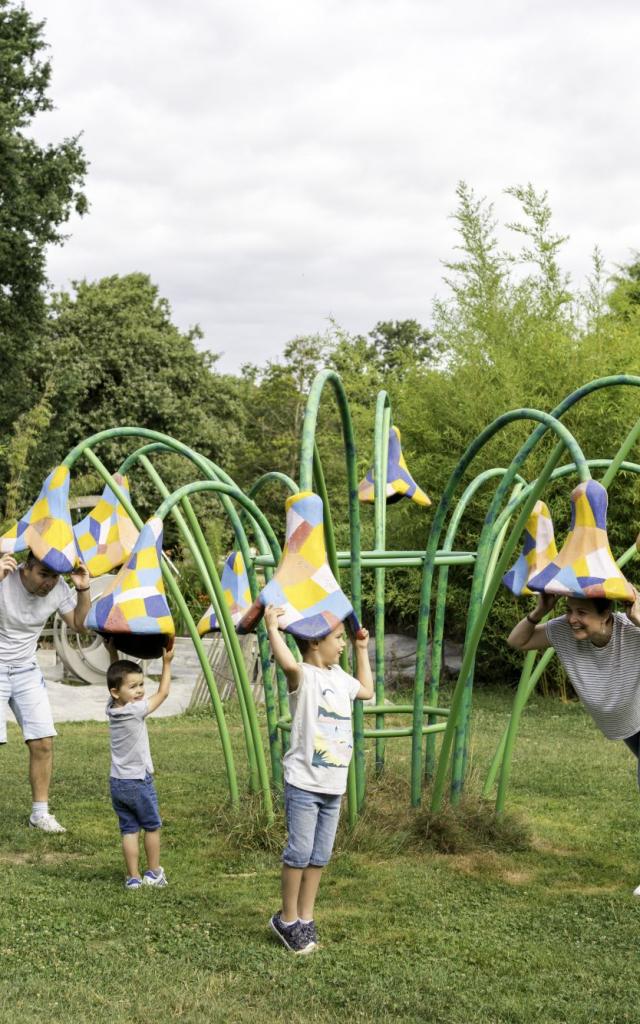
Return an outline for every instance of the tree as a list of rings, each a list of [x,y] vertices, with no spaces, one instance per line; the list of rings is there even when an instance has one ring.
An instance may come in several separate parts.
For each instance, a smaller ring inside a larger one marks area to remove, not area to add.
[[[26,412],[35,396],[22,382],[30,381],[34,340],[42,330],[46,315],[43,291],[46,280],[46,247],[64,241],[61,229],[73,211],[82,214],[87,209],[82,187],[87,166],[77,137],[55,145],[40,146],[27,132],[35,116],[53,108],[47,93],[51,71],[50,63],[44,56],[43,23],[35,21],[24,7],[8,0],[0,0],[0,434],[5,437],[18,416]]]
[[[618,273],[611,277],[611,281],[614,286],[607,297],[609,307],[614,314],[624,319],[629,319],[640,311],[640,253],[634,251],[632,262],[617,267]]]
[[[383,374],[400,374],[408,366],[437,364],[443,353],[443,343],[435,339],[433,333],[425,328],[413,319],[398,321],[382,321],[377,323],[373,330],[368,333],[380,369]]]
[[[60,292],[52,297],[49,328],[38,349],[39,372],[31,382],[32,399],[45,392],[46,381],[54,377],[55,389],[46,396],[52,418],[37,451],[32,452],[24,486],[25,496],[34,494],[48,470],[84,437],[114,426],[136,425],[170,434],[233,472],[237,449],[241,442],[243,416],[233,380],[215,373],[216,355],[196,350],[195,343],[201,334],[197,328],[183,335],[172,322],[170,306],[147,275],[139,273],[74,284],[75,293]],[[107,441],[98,451],[110,470],[115,470],[136,441]],[[172,485],[198,478],[198,473],[182,460],[163,456],[162,464]],[[152,511],[158,500],[141,473],[137,492],[145,511]]]

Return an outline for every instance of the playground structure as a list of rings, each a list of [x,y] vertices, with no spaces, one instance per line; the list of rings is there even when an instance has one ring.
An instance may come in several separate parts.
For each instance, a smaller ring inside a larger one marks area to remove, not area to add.
[[[160,502],[152,519],[156,538],[165,519],[171,515],[199,573],[232,668],[240,710],[247,764],[246,784],[250,792],[261,794],[266,820],[273,816],[273,800],[282,788],[281,756],[290,730],[286,683],[282,672],[272,663],[264,623],[255,623],[264,690],[266,737],[262,729],[236,628],[243,610],[259,597],[258,570],[271,582],[283,555],[275,531],[257,503],[260,492],[267,484],[280,484],[285,495],[316,494],[322,503],[327,565],[339,585],[341,568],[349,570],[349,602],[358,621],[361,617],[363,570],[374,573],[375,704],[354,706],[354,755],[348,777],[348,818],[353,825],[365,801],[367,781],[366,743],[373,739],[375,772],[383,771],[386,743],[397,737],[411,738],[409,800],[417,807],[427,780],[434,812],[441,808],[449,775],[451,803],[460,801],[468,764],[476,651],[496,594],[538,501],[550,481],[574,475],[585,485],[594,469],[604,471],[600,484],[606,489],[620,469],[640,473],[640,466],[625,460],[640,433],[640,421],[633,427],[612,459],[588,459],[561,420],[566,411],[598,389],[640,385],[640,377],[621,375],[595,380],[567,396],[551,413],[522,407],[497,417],[472,442],[454,467],[433,514],[420,513],[430,525],[424,551],[395,551],[386,549],[387,504],[406,494],[425,507],[430,501],[408,474],[388,474],[389,446],[396,446],[389,395],[380,391],[376,403],[372,471],[358,488],[356,445],[347,397],[338,374],[328,370],[319,373],[310,389],[302,431],[299,481],[276,471],[261,476],[245,494],[218,465],[171,437],[130,425],[96,433],[73,448],[60,466],[65,477],[82,458],[100,475],[117,503],[117,517],[143,532],[145,526],[131,499],[125,480],[133,473],[143,472],[156,487]],[[420,602],[416,619],[417,647],[413,700],[405,705],[386,701],[384,671],[385,577],[388,569],[413,566],[421,572]],[[340,414],[345,456],[349,517],[349,550],[337,550],[330,501],[315,438],[319,405],[326,392],[333,392]],[[169,560],[160,556],[161,583],[195,647],[205,677],[218,730],[231,804],[240,805],[240,784],[223,703],[198,626],[188,606]],[[461,667],[449,707],[439,706],[449,566],[473,566]],[[493,758],[483,790],[488,799],[497,783],[496,812],[503,813],[519,721],[526,702],[554,652],[527,653],[509,721]],[[192,499],[203,492],[216,495],[233,531],[236,553],[230,567],[243,581],[231,601],[207,544]],[[508,467],[485,470],[470,480],[457,499],[455,495],[479,451],[498,432],[519,419],[537,424]],[[492,489],[483,526],[475,551],[456,551],[454,541],[466,508],[479,491]],[[152,455],[171,452],[191,463],[196,480],[171,491],[152,462]],[[105,440],[131,437],[132,451],[112,476],[96,452]],[[558,440],[538,477],[528,482],[522,473],[527,459],[549,430]],[[374,499],[375,540],[372,550],[360,550],[360,501]],[[6,550],[23,528],[20,524],[0,540],[0,550]],[[635,555],[635,544],[617,559],[621,568]],[[124,561],[133,542],[131,534],[120,555]],[[395,726],[396,716],[410,719],[410,724]],[[289,648],[297,654],[295,639],[288,635]],[[431,594],[437,573],[435,600]]]

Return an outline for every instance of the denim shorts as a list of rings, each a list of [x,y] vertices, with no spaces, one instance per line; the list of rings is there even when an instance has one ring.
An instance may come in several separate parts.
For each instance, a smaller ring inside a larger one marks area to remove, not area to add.
[[[4,664],[0,666],[0,743],[5,743],[7,739],[5,709],[7,702],[15,716],[18,723],[22,730],[25,741],[57,736],[43,674],[35,661],[24,664]]]
[[[157,795],[151,774],[147,773],[145,779],[122,779],[110,777],[110,790],[113,808],[118,816],[120,831],[123,835],[136,833],[143,829],[147,831],[155,831],[163,827],[159,812]]]
[[[322,867],[327,864],[331,856],[338,824],[342,795],[319,793],[300,789],[285,782],[284,798],[288,841],[282,856],[282,861],[290,867],[303,868],[309,866]]]

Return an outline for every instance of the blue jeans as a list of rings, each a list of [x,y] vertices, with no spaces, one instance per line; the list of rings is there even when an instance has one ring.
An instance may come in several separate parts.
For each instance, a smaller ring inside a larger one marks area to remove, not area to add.
[[[159,813],[157,794],[151,774],[147,773],[145,779],[122,779],[110,777],[110,789],[113,807],[118,817],[121,835],[137,833],[142,829],[146,831],[156,831],[163,825]]]
[[[331,856],[338,824],[342,795],[318,793],[300,789],[285,782],[284,798],[288,841],[282,857],[284,863],[293,868],[322,867],[327,864]]]

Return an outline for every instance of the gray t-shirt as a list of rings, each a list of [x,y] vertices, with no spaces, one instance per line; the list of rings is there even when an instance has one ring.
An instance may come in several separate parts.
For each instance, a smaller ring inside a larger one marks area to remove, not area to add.
[[[576,639],[565,616],[554,618],[545,624],[546,636],[558,655],[577,694],[601,731],[608,739],[624,739],[640,731],[640,630],[623,614],[614,612],[612,636],[605,647],[596,647],[589,639],[580,640]]]
[[[107,703],[106,709],[110,730],[111,756],[110,776],[119,779],[144,779],[147,773],[154,773],[146,723],[145,719],[149,712],[148,700],[131,701],[121,707],[115,705],[111,696]]]
[[[332,794],[344,794],[347,784],[347,772],[353,751],[352,716],[351,704],[360,688],[360,683],[337,665],[329,669],[321,669],[303,662],[301,676],[297,690],[288,695],[292,719],[290,747],[283,759],[285,782],[304,790]]]
[[[47,595],[41,596],[29,593],[22,582],[20,570],[17,569],[6,575],[0,583],[0,664],[21,664],[35,661],[38,640],[44,626],[49,617],[58,611],[62,614],[73,610],[76,605],[76,598],[67,584],[61,577]]]

